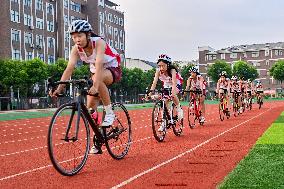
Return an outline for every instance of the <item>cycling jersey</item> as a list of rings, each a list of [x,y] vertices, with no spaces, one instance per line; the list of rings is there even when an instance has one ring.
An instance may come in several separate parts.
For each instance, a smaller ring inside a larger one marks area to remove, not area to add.
[[[96,60],[96,53],[95,49],[97,41],[103,38],[99,37],[91,37],[90,40],[92,44],[93,49],[93,53],[89,56],[87,56],[83,48],[78,46],[77,47],[77,51],[79,55],[81,60],[85,62],[90,64],[90,71],[94,74],[96,69],[94,64]],[[106,48],[104,56],[104,68],[113,68],[120,67],[121,60],[120,56],[115,49],[114,49],[106,43]]]
[[[204,81],[202,84],[201,80],[202,76],[201,75],[197,75],[196,78],[196,80],[194,80],[191,76],[190,79],[190,90],[199,90],[204,89]]]
[[[172,77],[168,76],[167,76],[164,74],[160,74],[159,79],[162,81],[164,89],[165,88],[172,88],[173,86]],[[177,72],[176,75],[177,82],[177,86],[176,86],[180,92],[181,89],[181,85],[182,86],[183,79],[180,74],[180,73]]]
[[[256,87],[256,91],[259,92],[263,92],[263,88],[262,84],[257,84]]]
[[[233,92],[241,92],[240,86],[240,82],[232,81],[234,82],[232,82],[230,87]]]

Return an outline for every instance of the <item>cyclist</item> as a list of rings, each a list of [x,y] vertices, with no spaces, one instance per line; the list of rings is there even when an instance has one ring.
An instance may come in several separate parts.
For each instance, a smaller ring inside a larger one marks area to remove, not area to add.
[[[232,76],[230,84],[230,88],[232,96],[233,103],[234,101],[235,96],[238,100],[238,104],[239,110],[237,111],[241,112],[242,111],[241,102],[241,82],[239,82],[237,76]]]
[[[74,20],[71,24],[69,28],[69,32],[75,45],[72,47],[68,64],[61,78],[61,81],[68,80],[71,76],[75,68],[78,59],[90,64],[91,79],[94,81],[93,85],[90,89],[89,93],[93,96],[87,95],[87,108],[96,110],[98,104],[101,98],[106,113],[103,121],[101,125],[103,127],[107,127],[113,124],[115,117],[112,107],[107,85],[108,86],[119,81],[121,78],[122,73],[121,71],[120,64],[121,60],[119,54],[111,47],[99,36],[93,33],[91,25],[85,20]],[[65,86],[60,84],[57,89],[50,96],[55,96],[58,94],[62,93]],[[95,152],[97,150],[93,147],[89,153]],[[99,97],[95,97],[96,94],[99,94]]]
[[[200,90],[203,92],[200,95],[200,103],[202,114],[200,118],[200,122],[204,123],[205,121],[205,104],[204,104],[206,92],[204,88],[205,86],[205,82],[203,77],[199,73],[197,68],[193,66],[189,71],[191,74],[187,81],[187,85],[185,90],[192,90],[196,91]]]
[[[228,94],[230,90],[229,91],[230,87],[230,80],[231,79],[227,78],[227,73],[226,71],[222,71],[220,74],[220,77],[218,81],[217,82],[217,87],[216,92],[218,95],[219,99],[221,99],[221,94],[223,94],[225,99],[226,99],[227,103],[226,102],[227,107],[226,112],[229,113],[229,108],[230,110],[229,105],[231,103],[228,103],[230,99],[229,98],[229,94]]]
[[[177,108],[178,118],[180,121],[183,117],[183,111],[180,105],[179,99],[177,95],[177,94],[181,92],[183,79],[175,66],[172,65],[172,61],[170,57],[169,56],[165,54],[160,54],[157,61],[158,67],[156,71],[152,85],[149,92],[148,96],[151,96],[153,91],[155,90],[158,80],[161,80],[163,84],[163,88],[167,89],[171,88],[171,92],[173,99],[173,101]],[[159,131],[163,131],[164,129],[162,124],[158,130]]]
[[[260,83],[262,82],[258,80],[255,87],[256,94],[257,100],[260,99],[262,100],[263,96],[263,92],[264,92],[262,83]]]
[[[248,78],[247,83],[247,91],[246,89],[247,93],[247,97],[248,99],[251,98],[252,99],[253,98],[254,88],[253,83],[250,78],[249,80]]]
[[[247,102],[246,103],[247,88],[247,83],[242,76],[239,81],[240,82],[241,90],[241,102],[242,104],[246,104]],[[243,110],[243,105],[241,108],[241,113]]]

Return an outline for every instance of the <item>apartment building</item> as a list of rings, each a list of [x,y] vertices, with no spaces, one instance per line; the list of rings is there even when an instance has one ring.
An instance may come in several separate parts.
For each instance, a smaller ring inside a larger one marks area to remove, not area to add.
[[[213,83],[207,75],[207,70],[209,66],[213,64],[217,60],[224,60],[233,67],[236,62],[240,60],[245,61],[254,66],[255,66],[259,74],[259,79],[263,83],[265,88],[278,88],[283,86],[281,83],[269,75],[269,70],[276,61],[280,60],[284,60],[284,42],[280,42],[276,43],[256,44],[248,45],[244,45],[234,46],[218,50],[216,50],[208,46],[200,47],[198,48],[199,52],[199,69],[201,74],[206,77],[209,83]]]
[[[138,68],[143,70],[144,71],[153,70],[151,69],[156,68],[158,67],[157,64],[149,61],[138,59],[126,58],[124,67],[131,69]]]
[[[1,42],[0,47],[0,58],[8,58],[24,60],[29,60],[37,57],[47,63],[53,63],[60,57],[68,59],[70,50],[73,44],[68,32],[68,26],[73,20],[80,19],[89,20],[93,27],[95,32],[105,38],[108,43],[113,47],[124,57],[125,49],[124,13],[116,10],[117,5],[108,0],[2,0],[0,10],[1,12],[0,17],[1,21],[0,34],[1,32],[0,38]]]

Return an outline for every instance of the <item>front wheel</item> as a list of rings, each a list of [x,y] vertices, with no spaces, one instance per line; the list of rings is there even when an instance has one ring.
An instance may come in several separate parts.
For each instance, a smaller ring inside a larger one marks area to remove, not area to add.
[[[180,136],[182,134],[183,128],[183,118],[181,119],[178,117],[177,110],[174,104],[173,105],[173,112],[172,112],[174,123],[172,126],[174,134],[177,136]]]
[[[111,127],[107,128],[103,128],[103,130],[105,138],[105,143],[107,150],[111,156],[113,158],[118,160],[124,158],[127,154],[130,148],[131,142],[132,141],[131,122],[130,117],[128,112],[124,105],[120,103],[115,103],[111,105],[116,117]]]
[[[152,126],[153,134],[155,138],[158,142],[160,142],[164,141],[166,133],[166,128],[168,124],[168,122],[167,118],[166,113],[163,108],[162,105],[162,101],[160,101],[155,104],[155,105],[152,112]]]
[[[195,128],[197,118],[196,115],[194,105],[192,102],[190,102],[188,108],[188,123],[190,128],[193,129]]]
[[[60,173],[65,176],[71,176],[76,174],[82,169],[85,164],[87,159],[90,146],[90,133],[87,120],[84,114],[81,111],[81,115],[78,115],[78,109],[75,103],[71,103],[63,105],[57,109],[52,118],[49,127],[47,140],[48,151],[50,159],[55,169]]]
[[[221,121],[223,121],[225,117],[225,113],[224,106],[223,102],[220,102],[219,107],[219,116]]]

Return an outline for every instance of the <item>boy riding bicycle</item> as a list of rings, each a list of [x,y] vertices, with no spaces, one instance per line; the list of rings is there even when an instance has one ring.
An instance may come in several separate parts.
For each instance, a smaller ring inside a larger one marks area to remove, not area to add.
[[[230,80],[231,79],[227,78],[227,73],[226,71],[222,71],[220,75],[220,77],[218,81],[217,82],[217,87],[216,92],[218,95],[219,99],[221,99],[221,95],[224,95],[224,99],[225,98],[227,103],[226,104],[226,108],[227,106],[226,112],[229,113],[230,106],[229,99],[230,101],[229,97],[230,85]]]

